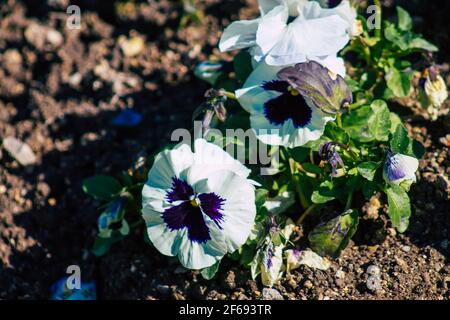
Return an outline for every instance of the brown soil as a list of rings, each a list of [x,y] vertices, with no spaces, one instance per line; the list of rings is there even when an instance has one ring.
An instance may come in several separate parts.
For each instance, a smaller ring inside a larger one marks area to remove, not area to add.
[[[65,28],[65,10],[70,0],[25,1],[7,0],[0,7],[0,139],[13,135],[29,144],[38,157],[38,164],[24,169],[3,150],[0,155],[0,299],[48,299],[50,285],[64,275],[68,265],[76,264],[81,266],[83,281],[96,281],[99,299],[260,299],[263,288],[260,282],[251,280],[250,273],[227,259],[221,266],[221,271],[215,279],[205,282],[197,272],[187,271],[178,266],[176,260],[162,256],[143,241],[143,230],[139,228],[102,258],[95,258],[90,252],[95,236],[98,204],[83,194],[80,184],[83,178],[96,174],[113,174],[128,167],[144,148],[149,154],[168,141],[173,128],[189,127],[192,112],[201,101],[207,85],[194,78],[192,71],[194,65],[215,51],[220,31],[232,20],[257,16],[256,0],[212,0],[200,1],[205,13],[203,25],[179,29],[180,7],[176,1],[138,1],[135,7],[117,14],[113,1],[71,1],[82,8],[82,28],[78,31]],[[296,270],[275,288],[287,299],[449,299],[450,272],[448,262],[449,253],[450,211],[449,196],[450,150],[439,142],[439,138],[450,132],[450,118],[441,118],[435,124],[409,112],[402,111],[412,133],[426,144],[427,153],[421,162],[419,182],[411,190],[414,213],[410,229],[403,235],[396,234],[383,216],[376,220],[364,220],[353,241],[327,272],[303,268]],[[143,113],[144,122],[133,130],[118,130],[109,123],[126,106]],[[131,33],[145,36],[145,47],[137,57],[124,57],[118,39]],[[60,31],[63,40],[40,41],[38,36],[26,37],[26,30],[37,25]],[[366,289],[368,265],[377,265],[381,270],[381,289],[375,292]],[[440,46],[448,48],[448,39],[431,31],[426,35]],[[435,18],[422,16],[425,22]],[[448,59],[443,51],[440,60]],[[445,19],[439,19],[445,27]]]

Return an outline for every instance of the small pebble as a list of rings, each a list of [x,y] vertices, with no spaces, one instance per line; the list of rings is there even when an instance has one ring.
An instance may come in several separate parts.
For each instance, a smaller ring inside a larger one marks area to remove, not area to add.
[[[303,285],[305,288],[310,289],[313,287],[313,283],[309,280],[306,280]]]
[[[8,153],[16,160],[22,165],[25,166],[35,164],[37,159],[35,154],[32,150],[29,145],[14,137],[10,136],[3,139],[3,146]]]
[[[264,288],[262,292],[261,300],[284,300],[283,296],[280,293],[280,292],[275,289],[271,288]]]
[[[375,265],[370,265],[367,269],[367,274],[374,276],[379,276],[381,272],[379,267]]]
[[[409,252],[411,249],[411,247],[409,246],[402,246],[401,249],[405,252]]]
[[[381,280],[379,276],[371,276],[367,279],[366,284],[367,287],[370,291],[375,292],[381,289]]]

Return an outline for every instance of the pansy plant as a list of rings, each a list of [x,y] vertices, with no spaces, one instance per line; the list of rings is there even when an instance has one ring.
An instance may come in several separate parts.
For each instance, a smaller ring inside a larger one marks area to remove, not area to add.
[[[175,257],[186,268],[200,270],[203,277],[210,280],[221,267],[219,262],[226,257],[250,269],[253,277],[261,276],[262,283],[267,286],[275,285],[286,270],[306,265],[326,270],[329,266],[328,258],[337,258],[357,231],[361,207],[376,196],[387,205],[391,225],[401,233],[407,229],[412,210],[407,191],[417,178],[418,161],[424,152],[423,145],[410,138],[399,116],[393,113],[375,88],[383,83],[367,84],[368,74],[376,69],[386,88],[395,94],[401,90],[392,85],[400,80],[402,90],[408,90],[404,71],[392,57],[394,51],[402,57],[405,51],[426,50],[434,51],[434,47],[411,32],[411,21],[401,8],[397,24],[385,22],[384,37],[378,31],[373,37],[365,27],[362,33],[355,29],[359,26],[355,10],[348,1],[259,0],[261,17],[254,20],[233,22],[223,33],[219,47],[224,51],[242,49],[231,62],[214,59],[197,67],[194,73],[214,87],[205,95],[206,101],[195,111],[193,119],[198,119],[207,133],[215,130],[226,135],[228,129],[250,129],[271,154],[277,153],[279,157],[272,161],[272,175],[262,175],[258,164],[245,165],[212,141],[212,135],[197,136],[192,144],[171,145],[116,177],[98,176],[84,180],[84,190],[105,206],[98,222],[99,231],[94,251],[99,255],[104,254],[112,243],[137,230],[142,231],[148,244],[165,256]],[[342,59],[336,55],[352,37],[349,49],[367,55],[367,65],[352,76],[358,75],[358,81],[349,79]],[[238,139],[227,139],[227,144],[236,144],[249,154],[256,148]],[[440,86],[440,79],[430,74],[428,92]],[[373,49],[387,43],[389,50],[378,56]],[[444,97],[443,92],[429,97],[431,105]]]

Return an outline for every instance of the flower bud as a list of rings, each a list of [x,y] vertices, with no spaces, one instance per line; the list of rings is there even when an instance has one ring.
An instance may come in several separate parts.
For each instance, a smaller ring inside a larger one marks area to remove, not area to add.
[[[392,152],[388,151],[386,159],[384,166],[383,174],[384,178],[387,182],[392,184],[399,185],[406,190],[410,190],[409,189],[412,183],[416,182],[416,178],[415,173],[418,169],[419,161],[415,158],[410,156],[399,154],[393,154]]]
[[[282,269],[283,263],[282,252],[283,246],[275,246],[271,241],[267,246],[263,253],[262,257],[261,268],[261,278],[263,285],[271,287],[279,280],[282,274]]]

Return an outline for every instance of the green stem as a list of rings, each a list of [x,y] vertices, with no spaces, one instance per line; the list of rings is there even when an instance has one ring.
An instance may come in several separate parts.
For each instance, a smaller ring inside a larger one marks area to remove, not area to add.
[[[379,21],[379,24],[376,25],[375,34],[375,36],[379,39],[383,38],[382,37],[381,29],[382,19],[382,8],[380,0],[374,0],[374,3],[377,7],[377,14],[376,21]]]
[[[237,100],[237,99],[236,95],[232,92],[227,91],[223,90],[222,89],[220,93],[224,96],[231,99],[236,100]]]
[[[337,113],[336,115],[337,125],[340,126],[338,127],[342,129],[343,128],[342,119],[341,113]]]
[[[316,209],[317,205],[318,204],[313,204],[307,208],[299,218],[296,223],[298,225],[300,225],[308,215]]]
[[[291,174],[292,180],[294,183],[295,189],[300,201],[300,203],[304,209],[308,207],[309,206],[309,202],[305,195],[304,194],[300,185],[300,178],[297,174],[296,162],[292,159],[289,159],[289,166]]]
[[[344,212],[351,208],[352,204],[353,196],[353,192],[349,193],[346,203]]]
[[[143,219],[139,219],[139,220],[131,224],[130,223],[130,227],[129,225],[130,229],[133,229],[137,227],[143,223],[144,221]]]
[[[363,99],[359,100],[359,101],[352,104],[347,107],[348,110],[351,111],[356,109],[362,106],[363,105],[365,105],[368,101],[366,99]]]

